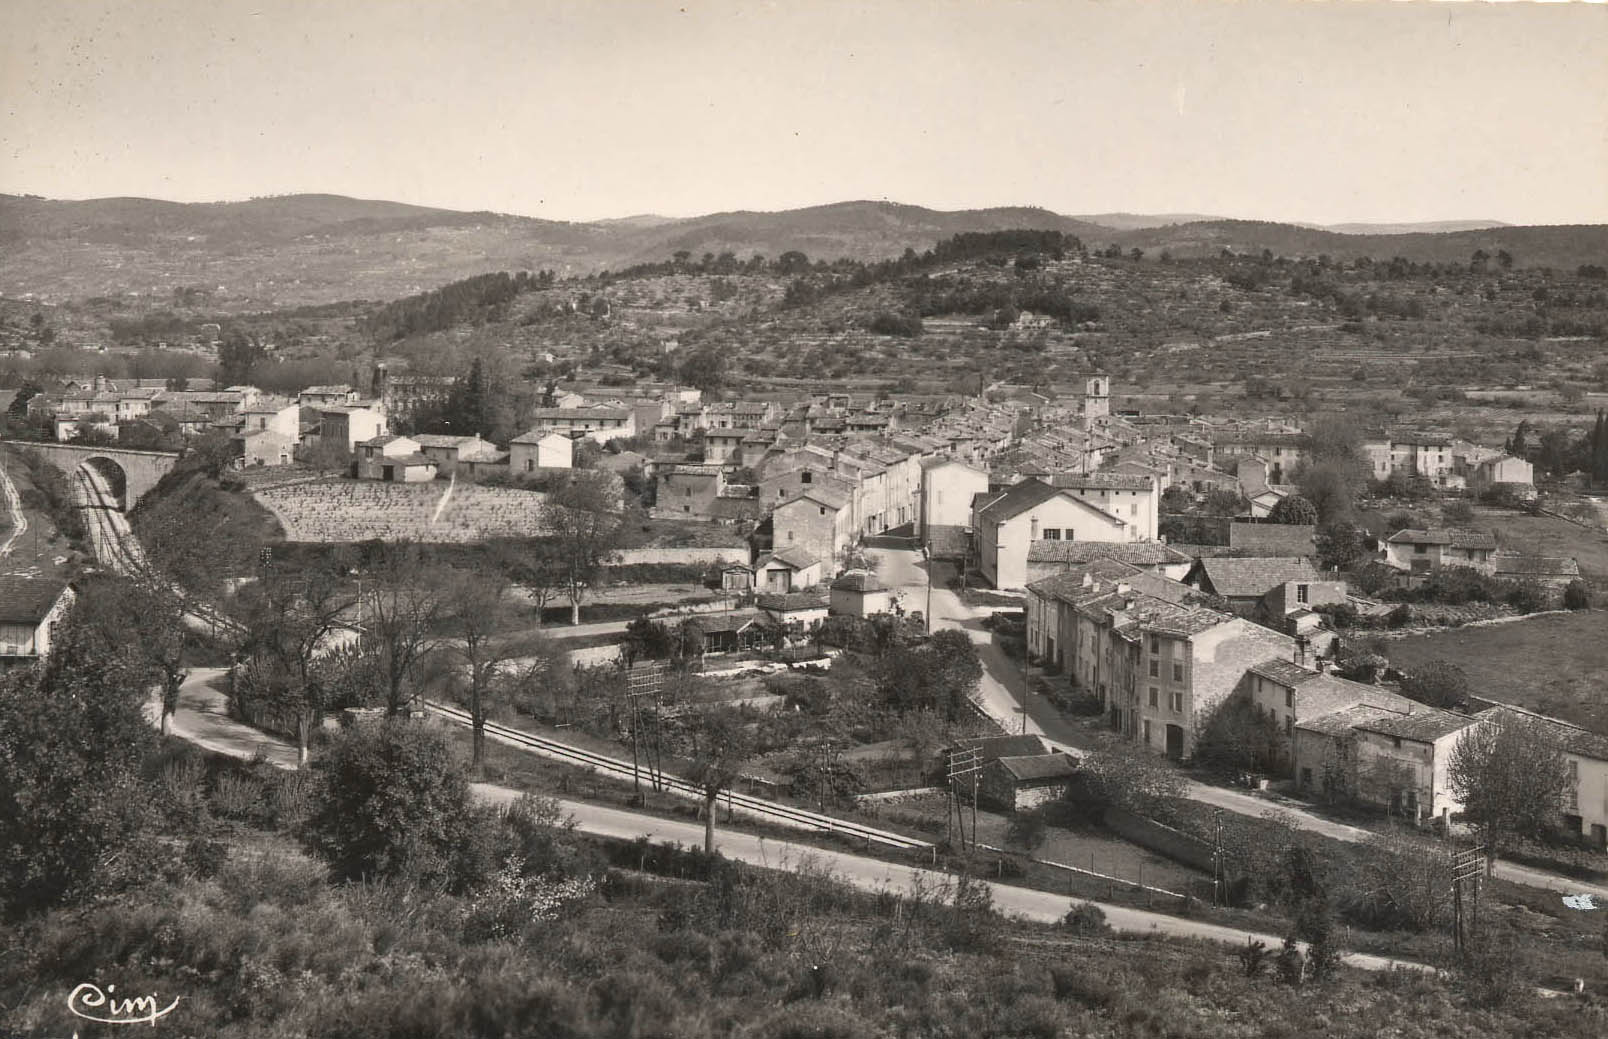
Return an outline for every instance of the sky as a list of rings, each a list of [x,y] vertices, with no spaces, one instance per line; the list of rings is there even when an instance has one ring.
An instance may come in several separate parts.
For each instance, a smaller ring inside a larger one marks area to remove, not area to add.
[[[1488,219],[1519,223],[1608,223],[1608,6],[1305,0],[1024,0],[805,2],[606,0],[0,0],[0,191],[68,198],[132,195],[197,202],[312,191],[567,220],[797,207],[852,199],[887,199],[945,209],[1037,204],[1063,213],[1190,213],[1317,223]]]

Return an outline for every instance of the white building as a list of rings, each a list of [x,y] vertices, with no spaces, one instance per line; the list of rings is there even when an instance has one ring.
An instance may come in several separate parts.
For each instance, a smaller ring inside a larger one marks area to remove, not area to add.
[[[510,443],[509,463],[512,474],[532,473],[540,469],[560,468],[567,469],[573,466],[573,440],[561,432],[534,429],[513,439]]]
[[[1067,491],[1058,489],[1035,479],[1028,479],[997,495],[986,494],[974,503],[974,526],[979,570],[998,589],[1022,589],[1027,583],[1027,558],[1031,542],[1041,540],[1128,542],[1136,540],[1129,524]]]

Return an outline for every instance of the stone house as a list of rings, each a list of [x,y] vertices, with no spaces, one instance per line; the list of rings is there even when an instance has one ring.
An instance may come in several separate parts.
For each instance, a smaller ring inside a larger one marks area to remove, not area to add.
[[[551,430],[535,429],[514,438],[510,443],[509,465],[513,474],[529,474],[541,469],[568,469],[573,467],[573,440],[563,433]]]
[[[1386,563],[1403,571],[1435,573],[1446,567],[1461,566],[1490,573],[1492,556],[1497,547],[1494,535],[1488,532],[1458,528],[1438,529],[1403,529],[1385,539]]]
[[[989,492],[974,501],[972,526],[975,531],[979,571],[998,589],[1021,589],[1027,582],[1027,558],[1030,545],[1037,540],[1135,542],[1134,528],[1121,518],[1112,515],[1066,491],[1030,478],[999,494]]]

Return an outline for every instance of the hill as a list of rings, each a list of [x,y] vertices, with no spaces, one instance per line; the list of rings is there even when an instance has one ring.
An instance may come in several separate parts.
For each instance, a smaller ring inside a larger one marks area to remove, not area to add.
[[[1493,256],[1499,251],[1508,251],[1519,266],[1546,266],[1570,271],[1583,264],[1602,264],[1608,256],[1608,225],[1501,226],[1445,233],[1353,234],[1286,224],[1235,220],[1221,220],[1139,230],[1112,238],[1114,243],[1149,250],[1166,250],[1177,257],[1218,255],[1225,248],[1241,254],[1256,254],[1266,249],[1279,256],[1308,257],[1327,255],[1339,261],[1368,257],[1384,261],[1398,256],[1417,263],[1467,263],[1474,251],[1482,249]]]
[[[0,195],[0,296],[31,296],[49,302],[100,296],[139,297],[165,302],[182,287],[204,286],[220,308],[236,312],[358,299],[393,299],[487,271],[551,269],[560,275],[577,275],[668,259],[676,253],[775,257],[794,250],[815,259],[879,260],[925,250],[955,234],[1023,228],[1060,231],[1095,245],[1169,252],[1178,258],[1234,252],[1345,258],[1401,256],[1417,262],[1466,262],[1474,249],[1507,250],[1521,266],[1574,267],[1608,262],[1608,227],[1495,227],[1426,234],[1339,231],[1263,222],[1122,214],[1079,219],[1032,206],[943,211],[885,201],[855,201],[774,212],[734,211],[687,218],[644,215],[587,223],[558,222],[489,212],[466,212],[331,195],[295,195],[221,203],[180,203],[138,198],[62,201]]]

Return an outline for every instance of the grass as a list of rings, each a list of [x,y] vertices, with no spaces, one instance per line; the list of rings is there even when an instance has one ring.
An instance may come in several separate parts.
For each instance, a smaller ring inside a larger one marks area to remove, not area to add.
[[[1502,549],[1549,556],[1572,557],[1578,561],[1582,574],[1599,580],[1608,579],[1608,535],[1601,531],[1593,531],[1556,517],[1485,509],[1476,510],[1471,526],[1494,533]]]
[[[1549,614],[1503,624],[1448,630],[1381,641],[1392,665],[1409,670],[1436,659],[1455,662],[1467,674],[1471,693],[1508,702],[1550,714],[1603,733],[1608,733],[1608,641],[1602,637],[1608,629],[1608,616],[1599,610],[1567,614]]]

